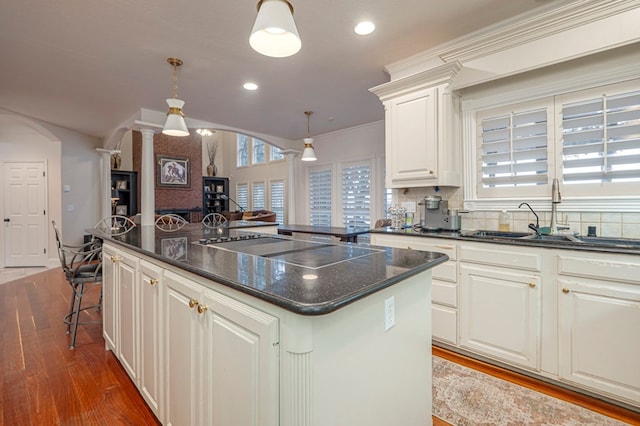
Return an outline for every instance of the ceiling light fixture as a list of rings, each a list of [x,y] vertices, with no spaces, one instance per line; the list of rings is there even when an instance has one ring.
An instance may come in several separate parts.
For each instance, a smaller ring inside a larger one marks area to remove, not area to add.
[[[256,51],[266,56],[275,57],[287,57],[293,55],[299,51],[301,47],[301,42],[293,17],[294,9],[291,3],[286,0],[259,0],[257,4],[258,13],[249,40],[250,46]]]
[[[246,90],[253,91],[254,91],[258,89],[258,85],[256,83],[250,82],[246,82],[243,86]]]
[[[304,139],[305,147],[301,159],[303,161],[316,161],[317,159],[312,143],[313,143],[313,139],[310,136],[310,129],[309,125],[310,117],[313,112],[311,111],[304,111],[305,115],[307,115],[307,138]]]
[[[368,35],[374,32],[375,30],[375,26],[376,25],[371,22],[367,21],[364,21],[357,24],[354,29],[354,32],[359,35]]]
[[[185,102],[182,100],[177,98],[177,91],[178,87],[177,82],[177,67],[182,65],[183,61],[177,58],[168,58],[167,62],[173,66],[173,98],[166,99],[169,108],[166,121],[162,133],[167,135],[180,137],[190,135],[184,119],[182,108]]]

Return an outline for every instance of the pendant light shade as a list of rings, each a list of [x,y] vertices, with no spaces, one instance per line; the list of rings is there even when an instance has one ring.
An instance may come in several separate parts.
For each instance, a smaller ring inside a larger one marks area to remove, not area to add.
[[[182,108],[185,102],[182,100],[177,98],[177,67],[183,63],[180,59],[174,58],[168,58],[167,62],[173,66],[173,85],[174,89],[173,98],[165,99],[169,107],[165,124],[161,133],[168,135],[181,137],[190,135],[184,119]]]
[[[256,51],[266,56],[275,57],[285,57],[293,55],[299,51],[301,47],[301,42],[293,17],[293,6],[288,0],[259,0],[257,5],[258,13],[249,41],[251,47]]]
[[[310,116],[313,112],[309,111],[305,111],[305,115],[307,115],[307,138],[304,139],[305,145],[301,158],[302,161],[316,161],[317,159],[312,143],[313,143],[313,139],[310,136],[310,131],[309,124]]]

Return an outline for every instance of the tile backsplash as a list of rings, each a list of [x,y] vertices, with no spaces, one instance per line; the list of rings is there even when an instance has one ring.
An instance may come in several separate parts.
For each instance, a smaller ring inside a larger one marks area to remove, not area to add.
[[[569,226],[569,231],[583,235],[588,235],[588,226],[596,226],[596,235],[605,237],[620,238],[629,238],[640,239],[640,212],[568,212],[558,211],[557,220],[559,225]],[[431,187],[411,188],[407,190],[397,190],[394,194],[394,200],[401,202],[416,202],[417,210],[415,223],[419,222],[419,216],[420,208],[417,204],[427,195],[440,195],[443,200],[448,200],[450,208],[461,209],[463,204],[462,199],[462,191],[457,188],[442,188],[438,191]],[[498,230],[498,211],[471,211],[467,213],[461,213],[462,230],[478,229],[487,230]],[[535,217],[529,210],[524,209],[508,212],[511,220],[511,231],[528,232],[528,224],[537,222]],[[551,219],[551,211],[536,211],[539,217],[540,226],[549,226]]]

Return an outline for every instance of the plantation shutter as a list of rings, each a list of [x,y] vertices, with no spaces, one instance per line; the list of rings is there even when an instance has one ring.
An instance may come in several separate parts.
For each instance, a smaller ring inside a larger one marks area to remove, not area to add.
[[[331,169],[318,170],[310,171],[309,175],[310,213],[310,223],[314,226],[331,226],[332,194],[332,174]]]
[[[611,96],[603,95],[599,97],[562,105],[562,176],[565,184],[582,184],[624,182],[640,182],[640,91]]]
[[[353,226],[370,227],[370,191],[371,187],[370,170],[370,166],[367,164],[342,168],[342,200],[343,220],[344,226]]]
[[[547,184],[548,178],[547,127],[547,108],[541,108],[527,111],[512,112],[502,115],[483,118],[480,123],[480,138],[481,188],[517,187]]]
[[[284,181],[271,181],[270,184],[270,195],[271,205],[270,210],[276,213],[276,221],[281,224],[284,224],[284,207],[285,203],[284,186]]]
[[[239,206],[241,206],[246,212],[249,208],[249,197],[248,184],[238,184],[236,188],[236,200]]]
[[[265,184],[262,182],[258,182],[253,184],[252,199],[252,210],[265,210]]]

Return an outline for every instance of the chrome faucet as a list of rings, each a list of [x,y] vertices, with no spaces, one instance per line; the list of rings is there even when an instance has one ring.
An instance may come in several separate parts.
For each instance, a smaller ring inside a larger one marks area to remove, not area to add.
[[[552,201],[551,199],[552,205],[551,217],[550,230],[550,235],[558,235],[557,216],[557,204],[561,204],[561,196],[559,188],[559,182],[557,178],[554,178],[552,182]]]

